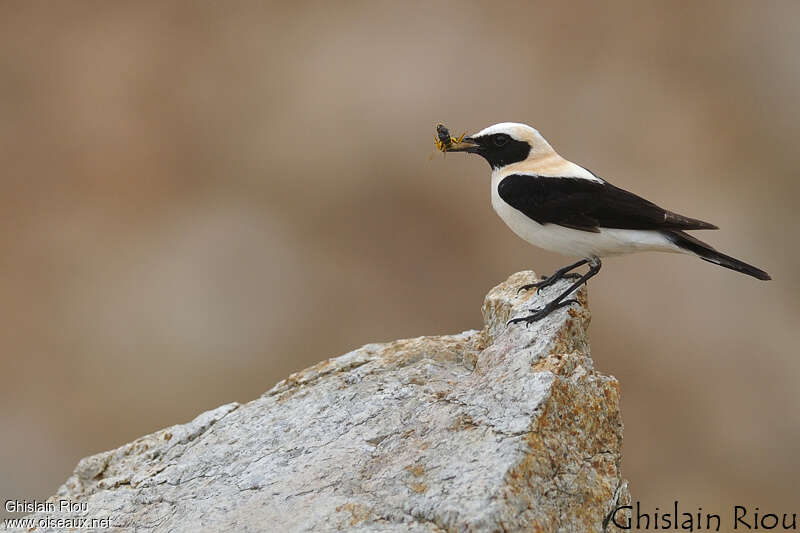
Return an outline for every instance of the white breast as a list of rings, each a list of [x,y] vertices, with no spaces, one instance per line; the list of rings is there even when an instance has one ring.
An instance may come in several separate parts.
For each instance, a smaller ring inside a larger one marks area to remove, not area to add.
[[[601,257],[643,251],[660,251],[679,252],[682,251],[659,232],[655,231],[601,228],[599,233],[576,230],[552,224],[539,224],[508,204],[499,196],[497,187],[499,183],[509,172],[501,170],[492,173],[491,188],[491,199],[494,210],[516,235],[531,244],[547,250],[578,258]]]

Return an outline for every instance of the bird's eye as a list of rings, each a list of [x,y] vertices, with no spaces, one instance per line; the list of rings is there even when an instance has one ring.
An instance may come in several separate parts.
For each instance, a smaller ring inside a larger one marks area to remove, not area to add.
[[[510,139],[509,135],[503,134],[499,134],[494,137],[494,144],[499,147],[504,146]]]

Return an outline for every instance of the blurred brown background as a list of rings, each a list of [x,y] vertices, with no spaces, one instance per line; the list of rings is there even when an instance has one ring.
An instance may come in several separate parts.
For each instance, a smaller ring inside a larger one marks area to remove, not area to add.
[[[719,248],[767,269],[776,280],[766,284],[682,255],[643,255],[607,260],[602,275],[591,283],[593,352],[598,368],[621,379],[626,430],[624,472],[644,505],[668,507],[673,500],[722,512],[738,503],[786,512],[796,501],[800,431],[798,332],[800,313],[798,181],[800,126],[799,2],[447,3],[285,3],[4,2],[0,8],[0,232],[0,361],[3,371],[0,392],[0,498],[45,498],[66,478],[78,460],[228,402],[252,400],[288,373],[370,342],[480,327],[481,299],[489,288],[521,268],[548,273],[568,259],[531,248],[512,234],[489,207],[489,170],[484,161],[455,154],[430,160],[435,122],[471,132],[503,120],[530,122],[564,155],[620,185],[682,213],[712,221],[723,229],[702,235]]]

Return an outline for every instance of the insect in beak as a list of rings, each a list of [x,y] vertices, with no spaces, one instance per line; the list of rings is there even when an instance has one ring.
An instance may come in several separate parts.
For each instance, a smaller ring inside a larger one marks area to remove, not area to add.
[[[436,128],[437,133],[435,135],[435,144],[438,150],[446,154],[448,150],[462,143],[466,135],[466,131],[458,138],[451,136],[448,129],[442,124],[438,124]]]

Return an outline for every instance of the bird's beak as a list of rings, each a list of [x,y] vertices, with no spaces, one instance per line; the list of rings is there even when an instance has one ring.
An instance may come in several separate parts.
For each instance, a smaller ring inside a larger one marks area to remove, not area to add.
[[[479,150],[480,146],[473,138],[469,137],[465,137],[459,142],[453,142],[447,149],[447,151],[452,152],[462,152],[475,153]]]

